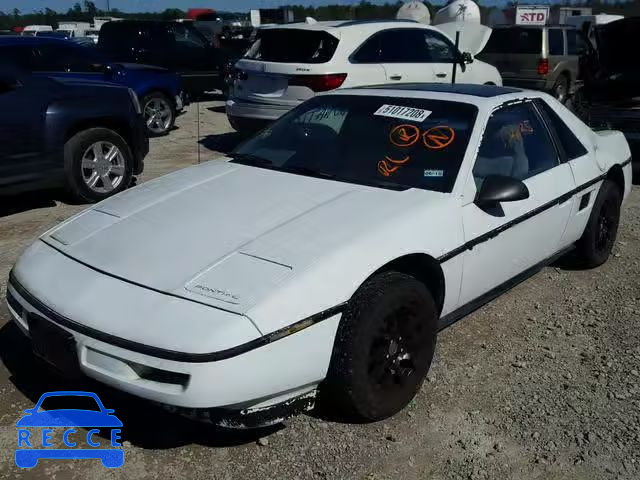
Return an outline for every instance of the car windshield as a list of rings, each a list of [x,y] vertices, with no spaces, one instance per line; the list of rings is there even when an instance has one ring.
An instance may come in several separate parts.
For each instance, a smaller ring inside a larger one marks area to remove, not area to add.
[[[497,28],[493,30],[487,44],[483,50],[483,53],[516,54],[540,54],[542,50],[542,29],[536,28],[513,27],[507,28]]]
[[[62,395],[60,396],[52,396],[44,399],[39,409],[39,412],[46,410],[68,410],[70,409],[79,410],[100,411],[99,406],[93,397],[89,396]]]
[[[332,95],[314,98],[290,112],[268,128],[237,148],[231,155],[235,162],[281,171],[383,188],[400,189],[417,188],[442,192],[451,192],[464,156],[477,113],[477,108],[471,104],[449,101],[376,96],[344,95]]]

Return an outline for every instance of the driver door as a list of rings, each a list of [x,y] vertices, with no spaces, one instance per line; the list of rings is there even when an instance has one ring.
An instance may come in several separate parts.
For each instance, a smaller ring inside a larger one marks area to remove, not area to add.
[[[492,209],[482,208],[472,201],[463,207],[463,224],[467,249],[464,253],[464,269],[460,305],[465,305],[483,296],[493,289],[511,281],[517,281],[520,274],[551,257],[561,249],[560,242],[571,213],[574,199],[562,197],[574,188],[575,184],[569,165],[562,163],[548,130],[536,108],[530,101],[501,107],[494,112],[487,123],[466,192],[478,191],[487,175],[500,175],[513,177],[524,182],[529,191],[529,198],[520,201],[502,202]]]

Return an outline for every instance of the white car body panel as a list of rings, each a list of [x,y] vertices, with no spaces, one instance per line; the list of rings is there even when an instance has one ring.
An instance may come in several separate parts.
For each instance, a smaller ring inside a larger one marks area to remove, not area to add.
[[[575,242],[582,234],[601,183],[608,173],[623,164],[624,198],[630,193],[631,171],[629,147],[620,132],[593,132],[553,99],[544,93],[504,89],[504,93],[489,97],[417,90],[357,89],[332,92],[341,95],[444,99],[475,104],[479,111],[457,179],[450,194],[416,189],[394,191],[216,161],[196,166],[147,182],[98,204],[47,232],[18,259],[9,282],[10,310],[19,326],[28,333],[22,312],[39,315],[73,333],[83,373],[125,391],[163,403],[184,407],[256,408],[312,391],[326,376],[342,309],[365,280],[393,261],[411,255],[423,255],[440,264],[444,282],[440,321],[444,324],[469,305]],[[524,180],[531,197],[517,202],[504,203],[504,217],[490,215],[475,206],[476,187],[471,172],[488,118],[500,105],[542,97],[561,117],[587,149],[587,154]],[[190,380],[181,385],[143,378],[136,365],[184,374]],[[589,192],[590,201],[579,210],[579,199]]]

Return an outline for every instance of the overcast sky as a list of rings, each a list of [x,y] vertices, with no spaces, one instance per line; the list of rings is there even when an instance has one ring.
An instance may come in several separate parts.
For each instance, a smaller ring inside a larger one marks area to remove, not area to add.
[[[346,4],[359,3],[360,0],[236,0],[110,0],[110,8],[117,8],[123,11],[133,12],[148,11],[159,11],[169,8],[180,8],[184,10],[194,7],[207,7],[222,11],[247,11],[252,8],[271,8],[286,4],[320,5],[325,4]],[[0,0],[0,11],[10,12],[16,7],[25,14],[36,10],[42,10],[47,7],[57,11],[65,11],[74,4],[76,0]],[[99,9],[106,9],[107,0],[93,0]],[[384,0],[370,0],[374,3],[384,3]]]

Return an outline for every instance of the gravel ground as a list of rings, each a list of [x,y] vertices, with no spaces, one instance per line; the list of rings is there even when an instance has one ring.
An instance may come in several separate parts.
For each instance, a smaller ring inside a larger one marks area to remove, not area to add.
[[[113,391],[89,381],[72,382],[48,372],[31,355],[28,343],[9,321],[6,309],[0,311],[0,478],[108,479],[112,478],[273,479],[577,479],[640,479],[640,196],[636,186],[626,206],[617,244],[609,262],[596,270],[578,271],[565,261],[550,267],[442,333],[429,379],[410,406],[392,419],[374,424],[358,425],[341,423],[328,411],[293,417],[281,428],[244,433],[224,432],[171,415],[143,401]],[[15,422],[46,390],[83,389],[97,392],[108,408],[113,408],[124,424],[125,465],[119,470],[105,470],[97,460],[42,461],[32,470],[16,469],[13,459],[17,438]],[[9,270],[22,250],[43,231],[82,208],[60,202],[54,193],[2,199],[0,206],[0,287],[4,290]],[[142,181],[197,162],[197,110],[194,105],[177,121],[179,128],[167,137],[153,140]],[[238,139],[227,124],[219,100],[200,104],[201,161],[207,161],[232,148]]]

